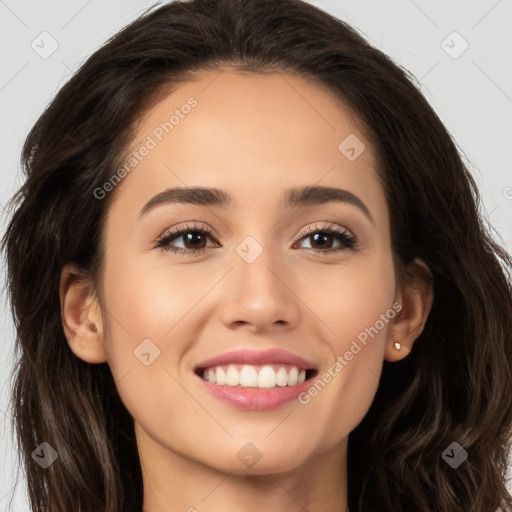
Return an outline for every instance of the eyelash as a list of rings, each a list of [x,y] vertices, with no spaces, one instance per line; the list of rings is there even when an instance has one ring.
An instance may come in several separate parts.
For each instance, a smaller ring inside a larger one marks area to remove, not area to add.
[[[213,238],[211,230],[206,228],[195,226],[197,225],[187,225],[182,227],[173,229],[165,233],[156,241],[155,248],[161,248],[175,254],[191,256],[199,254],[205,251],[208,247],[197,249],[187,249],[171,247],[170,242],[190,232],[198,233],[202,235],[207,235],[211,238]],[[338,253],[353,249],[357,246],[357,239],[348,231],[335,225],[331,224],[330,225],[318,227],[317,225],[307,228],[296,241],[298,242],[315,233],[320,233],[330,235],[335,235],[343,243],[345,247],[325,250],[305,248],[310,251],[324,255],[327,254]]]

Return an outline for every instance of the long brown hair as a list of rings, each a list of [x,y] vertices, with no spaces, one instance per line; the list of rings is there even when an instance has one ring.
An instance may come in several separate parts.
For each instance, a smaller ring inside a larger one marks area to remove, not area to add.
[[[432,270],[435,298],[426,326],[408,357],[398,363],[385,363],[375,400],[361,424],[349,435],[348,460],[349,507],[352,512],[457,512],[511,510],[512,498],[504,486],[512,418],[512,306],[510,269],[512,258],[493,239],[480,214],[481,199],[461,152],[408,73],[368,43],[350,26],[302,0],[191,0],[154,7],[117,34],[90,57],[60,91],[30,131],[23,147],[22,164],[26,180],[12,201],[13,214],[1,244],[7,258],[8,284],[17,336],[12,413],[33,512],[140,512],[142,507],[142,477],[131,417],[119,397],[108,364],[87,364],[73,355],[64,336],[60,314],[59,279],[64,264],[74,262],[96,279],[101,275],[103,250],[99,238],[113,194],[99,201],[93,193],[118,169],[141,115],[160,97],[194,71],[227,65],[250,72],[283,71],[297,74],[327,88],[358,116],[375,151],[390,213],[392,249],[397,276],[404,279],[408,264],[417,256]],[[57,451],[59,460],[43,470],[30,455],[44,441]],[[441,455],[454,441],[466,451],[469,457],[455,470]]]

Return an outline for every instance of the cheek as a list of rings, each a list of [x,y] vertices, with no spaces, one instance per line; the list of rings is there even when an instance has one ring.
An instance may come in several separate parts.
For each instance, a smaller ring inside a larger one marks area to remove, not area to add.
[[[334,354],[339,355],[350,349],[353,340],[358,340],[363,343],[370,340],[376,340],[375,345],[385,338],[390,319],[395,315],[392,306],[395,294],[395,279],[391,255],[379,251],[376,256],[368,257],[356,262],[334,268],[326,268],[316,274],[313,287],[311,277],[301,285],[306,302],[325,328],[325,339],[331,347]]]
[[[177,366],[189,341],[184,331],[189,327],[186,315],[205,291],[183,273],[176,270],[165,269],[162,265],[143,265],[135,258],[130,262],[126,260],[105,267],[104,297],[108,330],[105,338],[110,366],[118,392],[126,408],[137,422],[150,431],[153,424],[158,423],[173,431],[180,428],[179,416],[172,413],[178,408],[184,414],[198,414],[195,410],[188,411],[193,405],[186,397],[180,384],[181,378]]]
[[[200,300],[204,292],[204,283],[198,273],[192,280],[189,272],[183,272],[176,268],[165,267],[160,260],[157,264],[139,263],[135,257],[134,261],[111,266],[110,272],[106,271],[105,288],[105,302],[112,316],[130,335],[131,343],[140,342],[144,339],[149,338],[162,349],[174,338],[175,331],[179,330],[180,324],[187,314]]]
[[[157,265],[147,265],[137,264],[137,257],[130,261],[126,258],[117,264],[107,264],[105,268],[104,297],[107,327],[105,338],[109,364],[123,402],[135,418],[152,402],[152,396],[166,403],[175,403],[177,394],[183,391],[169,373],[176,374],[175,370],[190,340],[184,332],[187,328],[187,314],[199,300],[204,293],[204,289],[189,280],[185,273],[163,268],[161,262]],[[159,408],[156,403],[155,411]]]
[[[355,397],[369,406],[379,380],[388,332],[395,315],[393,304],[395,293],[394,271],[391,258],[381,254],[381,258],[376,258],[356,271],[348,272],[343,280],[344,292],[341,297],[334,328],[336,335],[332,337],[332,347],[338,361],[342,366],[340,372],[344,375],[341,389],[346,395],[344,401]]]
[[[364,265],[343,268],[316,282],[323,285],[323,292],[310,297],[311,302],[317,305],[315,311],[328,328],[324,339],[332,356],[329,362],[300,401],[315,419],[315,424],[333,426],[322,437],[323,448],[327,449],[354,429],[364,417],[371,405],[378,387],[388,330],[396,313],[392,307],[395,293],[394,273],[391,258],[380,254],[380,258],[365,261]]]
[[[198,316],[206,290],[211,286],[212,276],[208,269],[202,271],[192,265],[171,265],[162,256],[155,253],[155,257],[124,257],[115,251],[116,246],[112,243],[113,249],[106,261],[104,272],[104,302],[108,330],[105,339],[110,365],[116,379],[122,378],[130,370],[130,381],[137,375],[144,381],[139,394],[145,388],[149,395],[156,389],[162,389],[161,376],[156,375],[158,369],[162,369],[165,384],[168,389],[170,377],[164,370],[175,371],[188,347],[197,339],[196,330],[200,330],[203,321],[208,319],[209,315]],[[139,372],[146,368],[143,363],[153,361],[147,367],[150,371]]]

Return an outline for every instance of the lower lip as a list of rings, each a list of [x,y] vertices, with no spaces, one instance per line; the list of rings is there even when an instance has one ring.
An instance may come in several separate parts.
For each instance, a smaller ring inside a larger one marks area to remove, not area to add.
[[[209,392],[216,398],[223,402],[240,409],[260,411],[276,409],[289,402],[297,398],[299,394],[308,389],[311,384],[311,378],[300,384],[292,386],[277,387],[269,389],[264,389],[248,387],[237,387],[213,384],[203,379],[199,376],[195,375],[206,389]]]

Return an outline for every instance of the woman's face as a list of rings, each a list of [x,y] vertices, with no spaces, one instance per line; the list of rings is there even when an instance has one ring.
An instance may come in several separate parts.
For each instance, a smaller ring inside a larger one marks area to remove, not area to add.
[[[121,397],[135,421],[138,442],[154,452],[178,456],[227,472],[259,474],[292,470],[327,452],[342,457],[347,437],[365,415],[375,395],[399,300],[391,254],[389,214],[371,146],[350,115],[329,93],[301,78],[285,74],[244,74],[227,71],[201,71],[197,81],[183,83],[151,109],[138,128],[138,134],[130,149],[137,152],[127,164],[106,221],[104,236],[106,250],[101,299],[105,324],[105,350]],[[184,190],[198,187],[210,191],[192,195]],[[224,202],[217,201],[212,189],[221,192]],[[180,228],[183,234],[166,235]],[[242,374],[243,385],[235,385]]]

